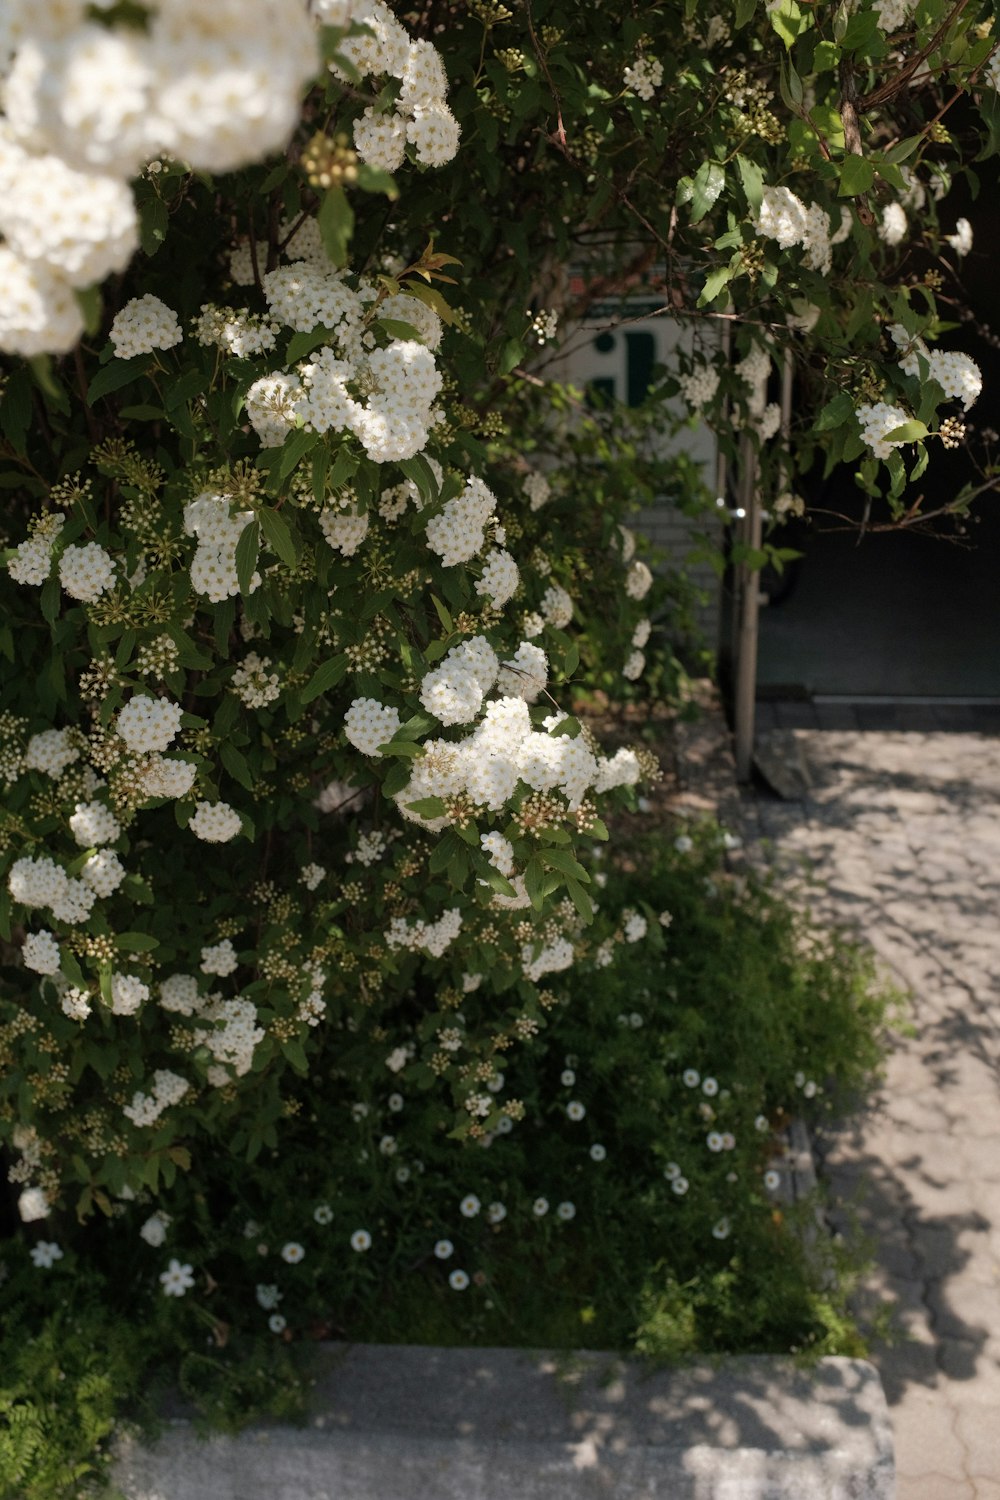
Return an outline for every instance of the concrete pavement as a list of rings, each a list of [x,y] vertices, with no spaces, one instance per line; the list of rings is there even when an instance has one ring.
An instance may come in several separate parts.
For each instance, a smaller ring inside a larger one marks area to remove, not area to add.
[[[818,914],[853,924],[912,995],[913,1035],[897,1037],[882,1090],[865,1113],[816,1143],[836,1225],[855,1221],[871,1235],[877,1266],[868,1291],[890,1298],[903,1337],[873,1355],[889,1399],[896,1444],[898,1500],[1000,1500],[1000,898],[1000,738],[988,733],[942,733],[926,715],[906,732],[794,729],[812,783],[799,801],[782,802],[758,792],[742,800],[743,829],[759,853],[786,869],[806,869],[821,882],[809,897]]]

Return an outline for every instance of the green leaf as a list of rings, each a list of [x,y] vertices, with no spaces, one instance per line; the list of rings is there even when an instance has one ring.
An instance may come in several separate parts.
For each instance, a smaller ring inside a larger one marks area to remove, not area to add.
[[[258,514],[262,531],[271,550],[288,566],[294,567],[298,559],[298,555],[290,528],[286,520],[278,511],[263,507]]]
[[[303,458],[317,443],[318,435],[314,432],[301,429],[288,435],[282,447],[278,473],[280,479],[284,479],[296,468]]]
[[[535,855],[529,860],[524,872],[525,888],[533,907],[541,911],[544,897],[543,883],[544,879],[544,868],[539,857]]]
[[[147,934],[139,932],[127,932],[116,935],[115,942],[118,949],[124,952],[143,952],[150,951],[159,946],[159,940]]]
[[[783,101],[792,112],[801,107],[803,96],[803,90],[801,81],[790,59],[783,56],[780,60],[779,81],[779,88]]]
[[[382,744],[378,748],[378,752],[384,756],[400,756],[408,758],[413,758],[424,754],[421,746],[414,742],[393,739]]]
[[[260,538],[260,527],[258,521],[253,521],[243,529],[236,547],[235,558],[238,584],[241,594],[246,595],[250,592],[250,584],[258,561]]]
[[[756,10],[757,0],[736,0],[735,19],[735,25],[738,30],[746,25],[753,16]]]
[[[300,693],[302,703],[309,703],[338,684],[345,676],[349,663],[346,653],[329,659],[320,666]]]
[[[893,164],[898,164],[908,159],[918,147],[923,143],[924,137],[918,134],[906,138],[885,153],[885,160]]]
[[[399,190],[392,175],[387,171],[363,162],[358,164],[357,183],[366,192],[383,194],[393,202],[399,198]]]
[[[572,879],[585,883],[590,883],[590,878],[586,871],[568,850],[556,849],[546,849],[541,856],[543,862],[546,867],[558,870]]]
[[[758,164],[743,156],[738,154],[736,160],[749,211],[755,216],[758,212],[762,203],[763,185],[763,172]]]
[[[803,29],[811,22],[803,20],[801,8],[796,0],[779,0],[779,3],[767,12],[772,27],[785,44],[786,50],[790,48]]]
[[[237,782],[249,791],[254,792],[254,783],[247,761],[243,755],[229,740],[224,740],[220,746],[220,758],[224,767]]]
[[[150,257],[156,254],[165,240],[169,219],[167,207],[163,200],[156,196],[152,196],[139,208],[140,241],[143,252]]]
[[[570,879],[566,883],[566,888],[577,910],[586,923],[592,920],[594,913],[593,901],[586,889],[575,880]]]
[[[295,364],[319,347],[333,343],[334,331],[323,325],[319,325],[311,330],[295,332],[289,341],[286,352],[286,364]]]
[[[430,796],[406,803],[406,807],[423,818],[430,819],[445,816],[447,809],[442,798],[435,796]]]
[[[40,595],[40,607],[42,615],[49,624],[53,624],[59,616],[61,600],[60,586],[58,577],[53,573],[43,584]]]
[[[719,163],[712,161],[704,161],[694,176],[692,200],[691,223],[698,223],[714,205],[725,187],[725,170]]]
[[[844,160],[841,167],[838,195],[848,197],[864,193],[870,189],[874,181],[875,172],[871,163],[863,155],[849,154]]]
[[[397,319],[383,318],[377,318],[377,325],[387,333],[392,339],[404,341],[421,341],[421,337],[418,331],[413,325]]]
[[[918,441],[928,436],[930,432],[924,423],[915,419],[910,419],[885,434],[884,441],[898,443],[908,443]]]
[[[328,256],[335,266],[342,268],[347,264],[348,250],[354,227],[354,213],[341,186],[332,186],[327,190],[317,216],[317,221],[323,243]]]
[[[854,415],[855,408],[853,399],[847,392],[841,392],[825,405],[815,421],[814,429],[817,433],[833,429],[840,426]]]
[[[696,304],[700,307],[707,306],[715,300],[724,289],[732,278],[733,271],[731,266],[727,265],[718,268],[709,273],[705,280],[704,286]]]
[[[452,617],[446,607],[436,595],[431,594],[431,599],[437,613],[440,621],[447,634],[450,635],[454,632],[454,625]]]
[[[129,360],[113,359],[97,373],[87,389],[86,405],[92,407],[99,398],[123,387],[141,376],[144,372],[145,362],[141,355]]]
[[[423,502],[429,503],[437,499],[439,492],[436,478],[432,469],[423,455],[418,454],[411,458],[398,460],[397,464],[402,471],[417,487]]]
[[[11,443],[17,453],[24,454],[26,436],[31,422],[32,410],[32,388],[30,376],[24,367],[12,369],[0,405],[0,429]]]

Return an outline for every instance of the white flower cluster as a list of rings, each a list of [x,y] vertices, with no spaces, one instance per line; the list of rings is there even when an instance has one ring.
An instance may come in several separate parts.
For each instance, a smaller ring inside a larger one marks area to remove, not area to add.
[[[679,383],[682,396],[690,407],[697,408],[704,406],[714,398],[718,388],[720,377],[719,372],[710,365],[702,365],[690,373],[680,376]]]
[[[954,234],[944,236],[945,240],[961,259],[970,252],[973,245],[973,232],[971,224],[967,218],[962,217],[957,220]],[[998,60],[998,54],[994,54],[991,65]]]
[[[535,512],[542,508],[549,500],[552,492],[549,480],[542,474],[538,472],[529,472],[524,481],[523,488],[528,499],[531,511]]]
[[[261,657],[255,652],[250,652],[233,674],[230,685],[245,705],[253,710],[264,707],[280,696],[281,689],[279,674],[272,670],[271,659]]]
[[[146,984],[133,975],[113,973],[111,980],[111,1009],[114,1014],[128,1016],[134,1015],[149,997],[149,990]]]
[[[14,900],[29,908],[49,910],[56,920],[72,925],[87,921],[97,893],[87,880],[69,877],[64,869],[47,856],[36,858],[24,857],[14,862],[8,874],[8,888]]]
[[[190,791],[196,779],[197,769],[194,763],[182,759],[168,758],[154,752],[138,761],[135,768],[137,776],[148,797],[181,798]]]
[[[519,583],[519,571],[513,557],[504,550],[497,548],[490,553],[483,568],[482,577],[475,583],[476,593],[490,597],[494,607],[500,608],[511,599],[516,591]]]
[[[402,721],[396,708],[381,705],[376,700],[362,698],[352,701],[345,718],[344,732],[349,742],[364,755],[374,756],[380,754],[379,747],[392,739],[400,727]]]
[[[253,519],[251,511],[232,513],[228,499],[204,490],[184,507],[184,527],[187,534],[197,537],[197,547],[190,566],[191,583],[196,592],[206,595],[210,602],[219,603],[240,593],[236,564],[236,547],[243,532]],[[255,571],[250,581],[248,592],[253,593],[261,582],[260,574]]]
[[[877,16],[879,28],[887,34],[897,31],[905,25],[915,7],[915,0],[873,0],[872,8]]]
[[[134,754],[166,750],[178,732],[183,711],[180,705],[144,694],[135,694],[119,713],[116,725],[117,732]]]
[[[160,983],[159,992],[160,1004],[164,1010],[188,1016],[195,1014],[200,1009],[201,999],[199,995],[197,978],[186,974],[175,974]]]
[[[367,29],[340,42],[339,50],[363,78],[369,76],[398,79],[401,85],[392,111],[383,112],[376,106],[369,106],[354,127],[355,148],[362,159],[391,173],[403,164],[407,142],[413,146],[418,163],[438,167],[454,158],[461,131],[446,103],[448,81],[440,54],[430,41],[414,41],[381,0],[345,6],[320,0],[318,15],[326,24],[346,24],[328,19],[329,13],[346,11],[350,19]],[[353,81],[332,61],[329,68],[345,81]]]
[[[546,623],[558,629],[563,629],[573,621],[573,600],[567,591],[558,584],[552,584],[546,591],[540,602],[540,609]]]
[[[480,836],[480,844],[491,865],[503,876],[509,879],[514,873],[515,866],[514,861],[513,846],[504,836],[497,832],[492,832]]]
[[[62,511],[35,516],[31,525],[30,535],[16,547],[8,563],[8,570],[14,581],[22,584],[41,585],[50,575],[53,545],[66,518]]]
[[[271,317],[251,313],[248,308],[230,309],[208,303],[202,305],[199,316],[194,320],[193,331],[197,342],[204,347],[214,347],[241,358],[250,358],[274,349],[280,327]]]
[[[204,974],[225,977],[237,970],[239,960],[231,940],[227,938],[214,945],[209,945],[201,949],[201,970]]]
[[[264,1039],[265,1031],[256,1025],[257,1013],[253,1002],[242,998],[228,999],[213,994],[199,1009],[199,1018],[210,1024],[196,1029],[194,1035],[196,1044],[205,1044],[221,1066],[208,1069],[209,1083],[223,1088],[229,1081],[229,1075],[224,1065],[230,1065],[237,1076],[243,1076],[251,1069],[254,1050],[258,1043]]]
[[[123,1106],[123,1114],[137,1126],[142,1127],[154,1124],[165,1109],[179,1102],[189,1091],[189,1083],[180,1076],[165,1069],[157,1069],[153,1076],[153,1094],[148,1095],[138,1091],[134,1094],[130,1105]],[[152,1221],[147,1221],[141,1232],[148,1242],[155,1244],[162,1243],[162,1239],[150,1239],[149,1226]]]
[[[29,934],[25,937],[22,949],[22,957],[25,967],[35,972],[46,975],[58,973],[60,962],[60,955],[57,941],[52,933],[45,928],[36,933]]]
[[[434,923],[418,919],[411,927],[403,917],[393,918],[384,938],[390,949],[404,948],[423,951],[432,957],[440,957],[458,936],[462,926],[462,915],[457,907],[444,912]]]
[[[329,546],[344,556],[353,556],[369,531],[369,517],[367,512],[356,515],[331,507],[321,511],[318,518],[320,527]]]
[[[117,357],[126,359],[173,347],[182,340],[182,331],[176,313],[155,295],[148,293],[126,303],[114,318],[110,331],[110,339]]]
[[[240,832],[242,825],[239,814],[227,802],[219,801],[213,804],[206,801],[199,801],[188,824],[190,831],[203,841],[211,843],[221,843],[228,842]]]
[[[663,84],[663,65],[657,60],[641,56],[631,65],[624,69],[624,87],[645,101],[651,100],[656,90]]]
[[[624,586],[626,594],[631,598],[637,601],[641,601],[649,591],[653,582],[653,576],[648,566],[640,559],[634,559],[630,564],[626,573]]]
[[[979,365],[967,355],[958,351],[932,350],[918,337],[911,338],[900,324],[890,327],[890,333],[896,345],[905,351],[899,361],[900,366],[908,375],[919,377],[921,360],[926,361],[928,376],[942,387],[947,397],[960,400],[965,410],[970,408],[982,391],[982,374]]]
[[[247,391],[246,413],[264,446],[279,446],[290,431],[300,423],[314,432],[347,431],[356,434],[370,459],[379,463],[411,458],[425,446],[432,421],[431,408],[443,381],[430,350],[417,340],[392,340],[387,347],[359,352],[354,359],[345,358],[333,346],[325,346],[299,367],[299,376],[279,373],[260,378]],[[310,329],[325,321],[308,310],[294,315]],[[351,394],[351,388],[368,392],[364,401]]]
[[[209,8],[194,0],[164,0],[148,13],[146,26],[98,23],[81,0],[39,7],[26,0],[7,0],[7,34],[15,42],[4,82],[4,115],[0,154],[0,347],[25,356],[70,350],[83,331],[83,316],[72,292],[124,269],[138,245],[137,217],[129,183],[145,162],[162,153],[208,172],[226,172],[283,148],[297,123],[302,93],[318,68],[316,33],[300,0],[214,0]]]
[[[863,404],[857,408],[856,415],[862,428],[861,437],[877,459],[887,459],[893,449],[904,446],[901,440],[887,440],[887,434],[910,420],[909,412],[881,401],[874,404]]]
[[[87,859],[81,871],[81,877],[99,897],[105,898],[113,894],[125,877],[126,871],[115,851],[100,849]]]
[[[426,532],[428,546],[439,555],[443,566],[451,566],[470,561],[485,545],[485,527],[496,506],[496,498],[481,479],[471,475],[462,494],[446,502],[440,513],[428,521]]]
[[[80,759],[80,748],[74,741],[72,733],[69,729],[49,729],[32,736],[29,740],[25,752],[24,762],[26,770],[39,770],[58,780],[67,766]]]
[[[421,685],[420,700],[422,705],[445,725],[468,723],[475,719],[481,710],[485,694],[494,686],[499,670],[498,658],[484,637],[477,636],[451,649],[438,667],[425,675]]]
[[[82,847],[93,847],[114,842],[119,837],[121,830],[118,821],[103,803],[96,801],[90,801],[86,803],[77,803],[73,814],[69,820],[69,826],[77,843]]]
[[[831,267],[830,216],[818,205],[808,206],[785,186],[766,186],[763,191],[761,205],[753,222],[757,234],[776,240],[781,248],[787,249],[800,244],[805,252],[805,263],[809,268],[825,274]]]
[[[95,541],[80,546],[70,545],[66,547],[59,561],[59,574],[61,585],[69,596],[82,602],[93,602],[111,586],[114,580],[114,565],[110,554]]]
[[[877,231],[880,239],[892,248],[902,242],[906,235],[908,226],[906,213],[900,203],[892,202],[885,207],[880,220]]]
[[[575,956],[572,944],[564,936],[544,945],[536,955],[531,945],[526,945],[522,948],[521,959],[525,976],[536,984],[545,974],[563,971],[572,966]]]

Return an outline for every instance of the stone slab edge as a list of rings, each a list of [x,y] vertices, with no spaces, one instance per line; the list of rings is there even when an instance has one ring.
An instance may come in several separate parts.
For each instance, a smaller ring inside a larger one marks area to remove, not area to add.
[[[120,1442],[114,1479],[127,1500],[513,1500],[639,1500],[890,1500],[894,1492],[893,1442],[884,1394],[875,1368],[861,1360],[828,1357],[806,1371],[785,1358],[753,1357],[653,1371],[639,1363],[596,1352],[550,1355],[522,1351],[326,1345],[309,1427],[254,1427],[237,1436],[198,1440],[189,1424],[175,1420],[161,1439],[147,1448],[132,1439]]]

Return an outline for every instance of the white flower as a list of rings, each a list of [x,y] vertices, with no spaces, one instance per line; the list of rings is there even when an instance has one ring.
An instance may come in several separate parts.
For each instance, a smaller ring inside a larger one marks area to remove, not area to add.
[[[666,1164],[664,1171],[664,1176],[667,1180],[672,1182],[681,1176],[681,1169],[678,1163],[671,1161]]]
[[[494,1224],[498,1224],[506,1218],[507,1214],[507,1210],[504,1204],[498,1201],[494,1201],[488,1205],[486,1212],[486,1216],[489,1223]]]
[[[754,1123],[756,1130],[761,1133],[767,1133],[770,1129],[770,1124],[766,1116],[762,1114],[756,1117]]]
[[[566,1113],[568,1118],[572,1121],[577,1122],[583,1119],[586,1113],[586,1109],[582,1102],[578,1101],[570,1101],[566,1107]]]
[[[722,1134],[716,1131],[711,1131],[706,1138],[706,1143],[709,1150],[715,1153],[722,1151],[724,1147],[724,1143]]]
[[[43,929],[36,933],[30,933],[25,937],[22,949],[22,957],[25,967],[37,973],[48,975],[58,973],[60,964],[60,955],[58,943],[51,931]]]
[[[315,1222],[321,1225],[328,1225],[332,1220],[334,1216],[331,1207],[325,1203],[321,1203],[314,1210],[313,1217]]]
[[[774,1169],[768,1169],[763,1176],[764,1187],[770,1191],[776,1191],[780,1186],[781,1180],[781,1176],[780,1172]]]
[[[590,1147],[589,1153],[592,1160],[596,1162],[603,1162],[606,1158],[607,1154],[606,1149],[602,1144],[596,1143]]]
[[[63,1257],[63,1252],[57,1242],[39,1241],[29,1252],[33,1264],[38,1268],[50,1268],[55,1262]]]
[[[688,1191],[689,1185],[688,1180],[680,1174],[672,1180],[671,1185],[672,1189],[677,1195],[682,1196]]]
[[[276,1284],[257,1284],[255,1291],[257,1304],[265,1311],[273,1311],[281,1300],[283,1295]]]
[[[171,348],[181,341],[182,333],[177,316],[162,300],[149,292],[126,303],[114,318],[110,332],[110,338],[118,358],[127,359],[161,349]]]
[[[454,1248],[453,1243],[447,1239],[441,1239],[434,1245],[434,1255],[438,1258],[443,1260],[449,1258],[453,1254]]]
[[[686,1086],[692,1088],[697,1087],[700,1081],[700,1076],[696,1069],[688,1068],[682,1073],[682,1080]]]
[[[194,1278],[191,1264],[181,1264],[176,1258],[172,1258],[169,1263],[167,1271],[161,1273],[159,1278],[162,1284],[164,1293],[169,1296],[182,1297],[194,1284]]]
[[[110,554],[96,542],[90,542],[82,546],[70,545],[66,547],[59,561],[59,577],[63,588],[72,598],[85,602],[92,602],[110,587],[114,580],[114,565]]]
[[[955,233],[944,237],[946,242],[954,249],[959,258],[963,257],[971,251],[973,242],[973,232],[969,220],[963,217],[957,220]]]
[[[398,1093],[393,1093],[388,1098],[387,1103],[388,1107],[391,1112],[400,1112],[404,1107],[404,1100],[402,1095]]]
[[[227,802],[219,801],[213,804],[206,801],[199,801],[188,823],[189,829],[200,839],[207,842],[218,843],[228,842],[240,832],[242,824],[239,814]]]
[[[146,1243],[155,1248],[159,1248],[165,1241],[167,1229],[171,1221],[171,1216],[162,1211],[156,1211],[148,1218],[139,1229],[139,1235]]]
[[[462,1215],[469,1218],[474,1217],[480,1212],[481,1204],[477,1196],[473,1194],[468,1194],[462,1200],[459,1206]]]
[[[576,1080],[576,1073],[571,1069],[567,1068],[562,1073],[560,1077],[561,1084],[566,1087],[572,1087]]]
[[[352,1234],[350,1240],[351,1247],[357,1252],[362,1252],[366,1251],[371,1247],[372,1241],[370,1233],[363,1229],[359,1229]]]
[[[726,1217],[722,1217],[714,1226],[712,1232],[713,1236],[717,1239],[722,1240],[728,1237],[731,1231],[730,1220]]]
[[[467,1274],[464,1270],[456,1269],[450,1273],[448,1278],[450,1287],[454,1290],[459,1291],[465,1290],[469,1285],[469,1278]]]
[[[567,1222],[573,1219],[576,1214],[576,1209],[574,1204],[568,1200],[557,1204],[556,1214],[562,1220]]]
[[[305,1251],[302,1245],[297,1242],[288,1242],[282,1248],[280,1253],[283,1260],[290,1264],[296,1264],[302,1261],[305,1256]]]
[[[345,718],[344,731],[349,742],[364,755],[373,756],[381,754],[380,746],[391,741],[401,725],[401,719],[397,710],[390,706],[384,706],[372,699],[361,698],[353,701]]]
[[[31,1222],[47,1217],[50,1211],[50,1206],[47,1196],[39,1187],[25,1188],[20,1194],[18,1200],[18,1209],[20,1217],[24,1222]]]
[[[534,1202],[532,1206],[532,1212],[537,1217],[541,1217],[548,1213],[549,1207],[548,1200],[543,1197],[538,1197]]]
[[[711,1077],[706,1077],[702,1082],[702,1090],[705,1095],[709,1097],[713,1097],[718,1094],[719,1088],[717,1080]]]
[[[693,848],[693,841],[688,835],[681,835],[674,839],[674,849],[681,854],[690,852]]]
[[[268,1326],[271,1332],[275,1334],[280,1334],[287,1328],[287,1321],[284,1316],[279,1313],[270,1314],[268,1321]]]

